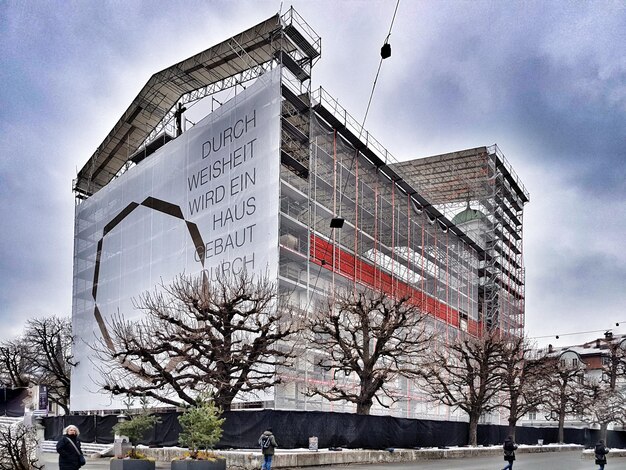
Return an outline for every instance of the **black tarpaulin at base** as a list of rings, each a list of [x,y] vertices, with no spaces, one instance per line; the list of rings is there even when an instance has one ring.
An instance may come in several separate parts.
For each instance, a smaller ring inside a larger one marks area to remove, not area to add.
[[[515,433],[515,438],[516,442],[524,444],[536,444],[541,440],[543,444],[553,444],[558,443],[558,428],[552,427],[537,427],[517,426]],[[564,428],[564,442],[569,443],[582,445],[588,448],[592,448],[600,438],[600,430],[596,429],[582,428]],[[495,443],[502,443],[508,434],[508,427],[504,426],[490,425],[479,425],[477,439],[479,445],[492,445]],[[609,447],[622,448],[626,448],[626,432],[622,431],[609,431],[607,439]]]
[[[418,436],[419,421],[380,416],[367,416],[344,413],[265,410],[252,412],[248,411],[226,413],[226,422],[224,428],[224,435],[219,445],[227,447],[257,447],[258,437],[267,427],[271,427],[275,435],[281,439],[279,446],[286,448],[308,448],[309,437],[317,436],[319,448],[335,447],[382,449],[392,446],[399,447],[414,447]]]
[[[462,446],[468,443],[468,422],[458,422],[398,418],[387,416],[369,416],[346,413],[272,410],[226,411],[222,438],[216,447],[221,449],[232,448],[257,448],[259,435],[271,426],[281,449],[308,448],[310,437],[318,437],[318,448],[338,447],[371,449]],[[44,418],[45,440],[59,440],[66,425],[73,424],[79,428],[81,442],[113,443],[113,427],[117,422],[117,416],[73,415]],[[180,428],[178,421],[179,413],[160,413],[160,422],[146,435],[141,444],[160,447],[177,445]],[[516,430],[516,441],[521,444],[537,444],[540,438],[544,444],[557,443],[558,430],[554,428],[518,426]],[[500,445],[508,434],[508,426],[478,425],[478,445]],[[599,430],[565,428],[565,442],[590,447],[599,439]],[[609,447],[626,447],[626,431],[609,431],[608,440]]]
[[[28,389],[26,388],[0,388],[0,416],[15,417],[19,417],[24,416],[24,408],[25,410],[24,402],[29,398]]]

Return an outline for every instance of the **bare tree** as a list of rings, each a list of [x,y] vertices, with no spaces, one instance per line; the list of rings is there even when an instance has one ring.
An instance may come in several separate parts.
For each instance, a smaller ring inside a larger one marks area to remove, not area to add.
[[[99,368],[103,378],[101,385],[103,389],[117,395],[149,397],[167,405],[194,404],[198,392],[211,392],[217,406],[227,411],[236,395],[263,391],[280,382],[275,373],[275,367],[289,362],[293,355],[287,341],[297,329],[296,316],[284,297],[279,295],[276,286],[266,277],[255,278],[242,271],[241,275],[221,275],[211,284],[201,277],[179,276],[170,284],[144,294],[135,302],[135,306],[142,314],[140,319],[132,321],[126,320],[123,315],[116,315],[109,323],[110,340],[104,339],[94,347],[98,357],[106,362]]]
[[[432,400],[437,401],[453,408],[458,408],[469,415],[469,430],[468,443],[475,446],[477,442],[477,427],[480,417],[498,407],[497,396],[502,387],[503,381],[502,367],[504,350],[504,341],[500,339],[496,331],[477,338],[466,335],[445,347],[441,347],[430,353],[430,360],[424,368],[422,373],[425,391],[430,394]]]
[[[26,427],[21,423],[9,426],[0,426],[0,470],[39,470],[44,468],[44,465],[38,462],[37,453],[38,444],[36,436],[36,430],[32,427]]]
[[[69,413],[70,382],[71,368],[77,364],[73,359],[72,350],[72,343],[73,339],[70,318],[52,316],[43,318],[36,318],[28,321],[25,327],[24,342],[27,352],[27,356],[34,383],[48,386],[48,397],[50,401],[60,406],[65,412]]]
[[[369,414],[375,398],[381,406],[387,406],[379,395],[380,391],[392,400],[397,399],[390,393],[389,384],[397,377],[414,377],[418,376],[420,358],[429,346],[431,337],[425,329],[426,317],[418,306],[407,297],[393,299],[381,292],[352,290],[339,290],[319,311],[310,318],[310,330],[314,337],[310,340],[321,353],[316,365],[327,371],[331,371],[335,380],[355,373],[358,383],[356,388],[346,381],[334,380],[331,386],[318,386],[311,389],[309,393],[321,396],[331,401],[343,400],[356,404],[357,414]]]
[[[585,406],[586,416],[590,423],[596,424],[600,425],[600,438],[607,442],[608,424],[615,423],[626,424],[626,415],[625,411],[626,403],[626,394],[620,390],[611,390],[606,384],[596,380],[590,380],[587,385],[587,390]]]
[[[626,376],[626,337],[614,338],[611,332],[606,332],[604,340],[598,340],[599,349],[603,352],[601,373],[599,377],[590,377],[586,380],[587,404],[584,408],[591,423],[599,424],[601,438],[606,442],[607,437],[608,425],[612,423],[619,423],[624,424],[626,420],[626,402],[624,394],[618,385],[619,379]]]
[[[31,383],[31,372],[28,359],[28,350],[22,339],[16,339],[18,340],[6,341],[0,345],[0,379],[4,385],[14,388],[28,387]]]
[[[509,411],[508,423],[509,427],[508,434],[515,438],[516,422],[529,412],[537,410],[543,403],[543,395],[540,391],[540,385],[544,379],[548,370],[545,366],[544,358],[532,356],[534,349],[523,337],[509,337],[504,342],[502,361],[502,371],[504,398],[501,406]]]
[[[546,413],[546,420],[558,420],[558,443],[564,443],[564,426],[565,418],[569,415],[582,415],[584,411],[585,396],[584,379],[585,366],[578,357],[571,359],[567,358],[567,350],[557,355],[553,355],[545,359],[546,374],[542,381],[542,387],[544,398],[543,408]]]

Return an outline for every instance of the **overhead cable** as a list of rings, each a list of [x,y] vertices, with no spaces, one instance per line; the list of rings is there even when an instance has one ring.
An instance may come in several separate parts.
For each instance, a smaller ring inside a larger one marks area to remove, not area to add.
[[[394,12],[388,34],[383,45],[381,49],[381,58],[379,62],[378,68],[373,84],[368,102],[368,103],[361,128],[361,133],[365,125],[365,124],[372,100],[374,92],[377,82],[381,68],[383,60],[391,56],[391,51],[390,47],[389,40],[395,19],[397,12],[400,0],[397,0],[396,6]]]
[[[553,338],[558,339],[563,336],[572,336],[609,331],[611,329],[603,328],[603,329],[575,332],[554,334],[528,337],[528,339],[534,339]],[[626,324],[626,321],[621,321],[619,322],[615,322],[615,327],[619,327],[621,323],[622,324]]]

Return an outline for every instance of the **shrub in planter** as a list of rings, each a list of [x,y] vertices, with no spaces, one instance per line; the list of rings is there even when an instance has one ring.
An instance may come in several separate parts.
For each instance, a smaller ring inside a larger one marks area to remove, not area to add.
[[[222,470],[226,468],[225,459],[210,451],[217,443],[223,434],[222,425],[226,419],[220,417],[222,411],[214,403],[210,395],[201,395],[193,406],[187,408],[179,418],[182,431],[179,436],[180,444],[189,448],[188,454],[181,459],[172,461],[172,470]]]
[[[126,457],[122,459],[112,458],[110,466],[111,470],[155,470],[155,462],[143,454],[137,451],[136,447],[139,440],[159,422],[159,418],[150,414],[145,403],[144,404],[141,412],[133,416],[129,419],[118,423],[113,427],[113,431],[119,435],[126,436],[129,440],[132,446]]]

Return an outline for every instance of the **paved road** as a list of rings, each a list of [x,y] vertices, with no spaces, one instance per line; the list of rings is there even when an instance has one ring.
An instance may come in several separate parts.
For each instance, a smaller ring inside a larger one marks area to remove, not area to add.
[[[413,462],[394,464],[379,464],[340,466],[306,467],[306,470],[345,470],[349,468],[355,470],[489,470],[500,470],[505,465],[501,457],[475,457],[477,458],[437,460]],[[579,451],[568,451],[570,452],[531,454],[519,454],[513,470],[593,470],[598,467],[590,460],[582,460]],[[109,468],[109,459],[89,459],[87,465],[82,469],[87,470],[103,470]],[[42,458],[46,470],[58,470],[57,455],[50,453],[44,453]],[[626,458],[616,458],[611,460],[609,455],[607,470],[626,470]],[[170,464],[161,462],[157,464],[157,469],[161,470],[170,469]]]
[[[477,457],[473,458],[436,460],[391,464],[385,464],[350,466],[354,470],[463,470],[501,470],[505,463],[502,457]],[[580,451],[570,452],[531,454],[519,454],[514,465],[514,470],[594,470],[598,468],[592,460],[582,460]],[[626,459],[620,457],[619,464],[611,466],[609,461],[606,470],[626,470]],[[307,467],[307,470],[346,470],[347,467],[331,466],[323,467]],[[614,463],[618,462],[617,458]]]

